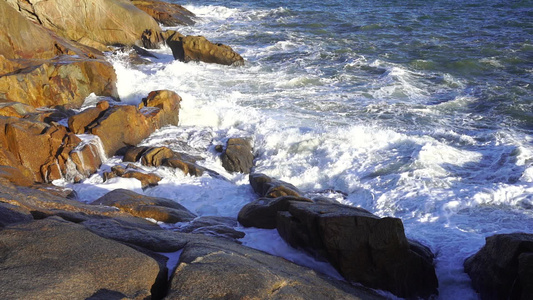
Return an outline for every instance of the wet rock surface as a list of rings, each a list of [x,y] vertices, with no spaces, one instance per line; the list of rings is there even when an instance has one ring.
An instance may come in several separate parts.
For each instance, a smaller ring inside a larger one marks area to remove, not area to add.
[[[533,234],[519,233],[513,233],[511,234],[500,234],[487,237],[485,246],[474,255],[465,260],[464,264],[465,272],[469,274],[474,288],[479,294],[482,299],[529,299],[533,291],[533,247]]]
[[[322,200],[316,201],[301,197],[296,188],[285,182],[273,179],[263,174],[257,173],[249,175],[251,186],[261,196],[266,196],[244,206],[239,213],[239,221],[242,225],[263,228],[276,228],[281,237],[293,247],[304,249],[318,258],[326,259],[349,281],[362,283],[366,286],[389,291],[398,296],[412,298],[420,297],[425,298],[438,294],[438,283],[433,263],[433,255],[428,248],[416,243],[410,243],[405,236],[402,221],[396,218],[380,218],[363,209]],[[286,196],[292,193],[297,196]],[[284,195],[275,198],[279,193]]]
[[[209,41],[204,36],[184,36],[180,34],[175,34],[166,40],[167,45],[171,48],[174,58],[184,62],[199,61],[209,63],[214,63],[218,64],[239,66],[244,65],[244,59],[230,47],[221,43],[216,44]]]
[[[228,172],[238,172],[248,174],[253,166],[253,156],[251,143],[248,139],[242,138],[230,138],[227,142],[225,148],[222,153],[221,157],[222,165]]]

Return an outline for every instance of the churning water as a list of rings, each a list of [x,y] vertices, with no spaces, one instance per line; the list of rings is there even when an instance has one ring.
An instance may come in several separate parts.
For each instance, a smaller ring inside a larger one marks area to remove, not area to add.
[[[203,35],[212,41],[228,44],[246,59],[245,67],[234,67],[174,61],[169,48],[158,50],[152,65],[132,66],[120,55],[110,56],[118,75],[118,89],[123,102],[136,104],[152,90],[167,89],[175,91],[183,97],[180,126],[162,128],[142,143],[149,145],[164,145],[176,150],[204,157],[203,165],[220,173],[223,177],[190,177],[166,168],[149,169],[165,177],[159,186],[142,191],[136,179],[114,179],[104,183],[99,173],[80,184],[70,184],[86,202],[120,186],[150,195],[174,199],[199,215],[236,216],[241,207],[256,198],[243,175],[228,174],[221,166],[213,147],[231,137],[251,137],[254,143],[255,171],[292,183],[310,195],[326,195],[346,204],[360,206],[380,216],[393,216],[403,219],[407,236],[428,245],[437,254],[436,265],[441,299],[477,299],[462,265],[464,259],[480,249],[486,236],[517,231],[533,233],[533,75],[533,5],[528,1],[468,1],[446,0],[427,1],[309,0],[283,1],[276,0],[178,1],[199,16],[197,26],[172,28],[184,34]],[[242,243],[327,271],[327,266],[322,266],[283,243],[275,231],[249,229]],[[108,160],[101,171],[122,162],[116,157]]]

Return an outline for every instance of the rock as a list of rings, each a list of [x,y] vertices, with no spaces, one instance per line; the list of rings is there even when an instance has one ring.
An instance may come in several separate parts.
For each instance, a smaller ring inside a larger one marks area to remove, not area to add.
[[[0,152],[0,163],[9,166],[16,168],[21,172],[16,173],[12,170],[9,178],[20,178],[21,174],[32,182],[43,183],[66,177],[73,177],[78,175],[86,177],[95,172],[101,164],[103,155],[97,144],[85,144],[75,135],[67,131],[65,127],[54,123],[50,125],[42,122],[11,118],[0,117],[0,144],[2,148]],[[22,181],[18,181],[22,185],[29,185]]]
[[[171,279],[170,290],[166,299],[265,299],[383,299],[383,297],[362,287],[354,287],[339,281],[328,279],[306,268],[298,266],[284,259],[266,254],[262,252],[218,239],[203,237],[198,237],[189,241],[185,246],[180,257],[179,263]]]
[[[139,143],[145,138],[149,136],[156,129],[147,117],[138,110],[135,106],[126,105],[124,106],[114,106],[105,111],[89,128],[88,132],[95,135],[99,136],[107,156],[110,157],[120,150]]]
[[[5,63],[5,59],[50,59],[62,54],[77,55],[84,57],[93,57],[100,54],[99,52],[66,40],[55,35],[50,31],[42,27],[27,19],[18,12],[17,0],[12,0],[8,1],[0,1],[0,13],[3,17],[0,21],[0,52],[4,58],[0,60],[1,67],[0,72],[1,76],[21,68],[20,62]],[[21,0],[19,4],[27,3]],[[8,63],[11,68],[6,68]],[[13,7],[17,7],[16,11]]]
[[[366,286],[389,291],[400,297],[413,298],[427,298],[438,293],[438,283],[431,257],[422,257],[420,251],[412,251],[405,235],[403,225],[400,219],[386,217],[382,219],[362,209],[338,204],[323,204],[291,201],[287,211],[279,212],[277,218],[277,228],[280,236],[292,246],[302,248],[320,257],[327,259],[347,280],[360,283]]]
[[[264,174],[260,173],[251,173],[249,176],[249,180],[251,185],[254,190],[260,197],[264,197],[275,198],[283,196],[288,196],[301,197],[301,192],[293,185],[289,183],[279,180],[271,178]]]
[[[195,218],[196,216],[178,203],[169,199],[152,197],[141,195],[131,191],[122,189],[118,189],[108,193],[102,197],[94,201],[92,204],[111,206],[117,207],[121,210],[129,213],[134,216],[145,218],[149,218],[168,223],[173,223],[189,221]]]
[[[109,108],[109,103],[106,105],[102,105],[90,108],[89,108],[78,114],[69,117],[68,122],[68,126],[71,131],[76,134],[81,134],[85,133],[90,125],[100,117],[103,112]]]
[[[113,67],[104,59],[99,51],[59,37],[52,32],[28,20],[9,5],[19,8],[16,1],[1,1],[0,6],[0,15],[7,16],[0,20],[0,28],[4,28],[0,34],[0,83],[0,101],[16,101],[36,107],[58,105],[63,105],[67,107],[79,107],[90,93],[106,96],[118,97],[115,84],[116,76]],[[21,5],[30,3],[21,1]]]
[[[194,14],[180,5],[161,1],[139,0],[132,0],[132,4],[133,4],[138,8],[144,11],[154,18],[158,22],[166,26],[188,25],[192,25],[195,23],[193,19],[195,16]]]
[[[169,167],[178,169],[182,170],[185,174],[187,174],[191,176],[202,176],[204,172],[210,171],[208,172],[212,174],[218,175],[218,173],[206,169],[194,163],[183,160],[176,157],[174,157],[169,159],[165,160],[164,165]]]
[[[184,36],[180,34],[175,34],[166,40],[167,45],[171,48],[174,58],[183,62],[198,61],[209,63],[215,63],[225,65],[232,65],[239,66],[244,65],[244,59],[230,47],[226,45],[212,43],[202,36]]]
[[[133,299],[143,299],[150,296],[150,291],[159,272],[159,265],[151,258],[117,242],[102,238],[90,232],[83,227],[54,217],[34,222],[9,226],[0,231],[0,278],[0,298],[8,299],[85,299],[103,290],[111,291],[125,295]]]
[[[92,218],[82,223],[88,230],[100,236],[130,245],[134,245],[151,251],[164,253],[175,252],[183,248],[190,238],[185,238],[187,234],[165,230],[155,224],[133,224],[114,218],[100,219]]]
[[[71,119],[74,130],[81,131],[83,127],[87,132],[98,136],[102,142],[103,147],[105,152],[108,157],[112,156],[118,151],[123,153],[130,147],[136,145],[146,138],[158,128],[168,125],[178,125],[179,105],[180,99],[178,95],[169,91],[158,91],[152,93],[143,103],[140,110],[134,106],[128,105],[114,106],[106,109],[100,112],[105,107],[86,110],[76,117]]]
[[[533,295],[533,253],[522,253],[518,258],[518,280],[521,290],[520,299],[527,299]]]
[[[141,183],[143,189],[148,187],[157,185],[162,179],[161,177],[154,173],[147,173],[141,170],[137,167],[133,165],[128,165],[127,169],[126,169],[119,165],[111,167],[111,172],[104,172],[104,182],[112,178],[118,177],[129,178],[133,178],[138,179]]]
[[[104,157],[104,155],[98,147],[97,145],[88,143],[78,148],[73,149],[70,153],[70,157],[72,161],[76,166],[76,168],[79,174],[86,178],[97,171],[101,165]]]
[[[162,179],[161,177],[153,173],[147,173],[136,171],[129,171],[124,174],[120,177],[127,178],[134,178],[140,181],[141,181],[141,185],[143,189],[152,186],[156,186]]]
[[[486,238],[486,244],[479,252],[465,260],[464,264],[465,270],[469,275],[472,280],[472,285],[479,294],[481,299],[528,299],[532,296],[533,277],[531,277],[533,270],[532,258],[533,252],[533,234],[519,233],[513,233],[511,234],[500,234],[492,236]]]
[[[246,233],[233,229],[239,225],[236,219],[226,217],[204,216],[195,219],[191,222],[183,227],[179,228],[179,232],[193,233],[225,238],[235,241],[245,236]]]
[[[252,148],[249,140],[242,138],[231,138],[227,141],[226,148],[221,156],[222,166],[229,172],[238,172],[248,174],[253,166],[253,157]]]
[[[11,204],[0,202],[0,228],[13,224],[21,223],[33,221],[33,217],[30,211],[25,209]]]
[[[6,165],[0,165],[0,177],[6,178],[7,179],[12,183],[19,186],[29,186],[33,185],[34,182],[27,177],[18,169],[14,167]]]
[[[65,193],[60,193],[56,190],[50,188],[45,185],[39,185],[40,189],[36,189],[34,185],[32,188],[15,186],[5,179],[0,177],[0,201],[1,201],[31,212],[34,218],[40,219],[57,215],[75,217],[79,219],[110,217],[134,219],[136,223],[151,224],[149,221],[142,219],[133,217],[127,213],[121,212],[117,209],[108,207],[84,204],[75,200],[65,198]]]
[[[174,152],[170,149],[166,147],[154,147],[156,148],[151,148],[144,152],[141,159],[141,164],[148,166],[161,166],[164,162],[166,160],[175,156]]]
[[[7,102],[5,103],[0,103],[0,116],[21,118],[31,114],[35,114],[37,112],[34,107],[18,102]]]
[[[116,86],[116,74],[111,64],[102,59],[92,59],[74,58],[70,56],[63,56],[55,60],[40,62],[12,73],[0,76],[0,96],[9,101],[17,101],[35,107],[62,105],[68,108],[77,108],[82,105],[86,97],[93,93],[97,95],[118,98]]]
[[[159,90],[150,92],[147,98],[143,98],[141,103],[139,104],[139,108],[141,111],[145,108],[159,108],[157,115],[157,117],[153,119],[157,121],[157,128],[160,128],[166,125],[178,125],[179,121],[179,113],[181,98],[179,95],[172,91],[166,90]]]
[[[130,1],[124,0],[54,0],[31,2],[23,0],[12,0],[7,2],[19,10],[21,14],[39,24],[54,31],[62,37],[93,47],[104,49],[106,45],[120,44],[125,45],[133,45],[140,41],[143,31],[148,30],[160,31],[159,25],[153,18],[133,5]]]
[[[127,149],[124,155],[123,161],[128,162],[141,162],[141,164],[148,166],[161,166],[161,165],[182,170],[186,174],[193,176],[200,176],[208,170],[196,164],[194,159],[185,155],[173,151],[169,148],[165,147],[152,147],[142,146],[140,147],[131,147]],[[216,172],[209,171],[214,174]]]
[[[277,213],[281,211],[287,211],[291,201],[314,202],[311,200],[306,198],[290,196],[283,196],[276,198],[260,198],[257,200],[247,204],[241,209],[238,215],[238,220],[244,227],[254,227],[268,229],[273,229],[277,227],[276,223]]]

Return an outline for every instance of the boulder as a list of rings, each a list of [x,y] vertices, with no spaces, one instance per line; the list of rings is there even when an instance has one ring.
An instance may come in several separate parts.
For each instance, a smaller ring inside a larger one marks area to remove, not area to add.
[[[170,290],[166,299],[172,300],[177,299],[381,299],[385,298],[363,287],[354,287],[342,282],[328,279],[311,270],[296,265],[282,258],[272,256],[260,251],[241,246],[232,242],[206,237],[192,239],[186,244],[180,257],[178,265],[171,279]]]
[[[95,172],[101,164],[103,156],[98,145],[90,143],[83,143],[81,139],[72,133],[67,131],[65,127],[56,123],[48,124],[42,122],[23,119],[0,117],[0,153],[0,164],[16,168],[19,172],[10,171],[10,178],[18,180],[18,184],[29,185],[27,181],[42,183],[62,178],[80,176],[84,178]],[[21,175],[27,178],[26,182],[21,181]]]
[[[400,219],[387,217],[380,218],[363,209],[339,204],[328,204],[291,201],[287,211],[279,212],[277,216],[277,229],[281,237],[294,247],[302,248],[319,257],[327,259],[347,280],[360,283],[369,287],[386,290],[400,297],[413,298],[427,298],[438,293],[438,283],[431,257],[422,257],[423,251],[412,251],[405,235],[403,225]]]
[[[215,63],[225,65],[232,65],[239,66],[244,65],[244,59],[230,47],[226,45],[212,43],[202,36],[184,36],[180,34],[175,34],[165,40],[167,45],[171,48],[174,58],[183,62],[198,61],[209,63]],[[159,38],[155,39],[152,33],[149,38],[143,38],[143,40],[161,40]]]
[[[166,147],[155,147],[149,149],[142,154],[141,160],[141,164],[148,166],[161,166],[166,160],[175,156],[176,156],[174,152],[170,149]]]
[[[7,165],[0,165],[0,177],[2,177],[8,180],[12,183],[19,186],[32,186],[34,182],[24,175],[21,171],[21,170],[15,167]],[[21,167],[23,166],[18,165]]]
[[[179,118],[179,102],[181,98],[173,92],[167,91],[157,91],[142,102],[141,109],[131,105],[119,105],[107,108],[107,105],[101,105],[84,111],[75,117],[69,118],[69,123],[76,132],[80,132],[84,131],[98,136],[102,143],[106,156],[110,157],[119,151],[123,153],[130,147],[136,145],[146,138],[158,128],[168,125],[177,125]]]
[[[273,229],[277,227],[276,223],[277,213],[281,211],[287,211],[291,201],[314,202],[311,200],[303,197],[285,196],[275,198],[261,198],[245,205],[240,211],[238,215],[238,219],[239,223],[246,227],[254,227],[268,229]]]
[[[511,234],[500,234],[492,236],[486,238],[486,244],[479,252],[465,260],[464,264],[465,272],[468,273],[472,281],[472,285],[479,294],[481,299],[530,299],[533,289],[533,260],[533,234],[519,233],[513,233]]]
[[[160,1],[142,0],[132,0],[132,4],[133,4],[138,8],[144,11],[154,18],[158,22],[166,26],[191,25],[195,23],[193,19],[195,16],[194,14],[182,6],[177,4]]]
[[[114,166],[111,168],[111,172],[104,172],[104,182],[112,178],[118,177],[129,178],[134,178],[140,181],[143,189],[148,187],[157,185],[162,179],[161,177],[154,173],[147,173],[143,171],[139,168],[131,164],[126,169],[119,165]]]
[[[147,117],[138,110],[136,106],[125,105],[123,106],[115,106],[110,108],[103,112],[99,118],[92,123],[88,130],[89,133],[99,136],[103,146],[106,156],[111,157],[118,151],[137,144],[154,132],[156,129]]]
[[[148,30],[160,31],[159,26],[155,20],[143,11],[135,7],[129,0],[54,0],[42,1],[10,0],[8,2],[27,18],[55,32],[66,39],[76,41],[88,46],[103,49],[108,45],[120,44],[125,45],[133,45],[140,41],[143,31]]]
[[[127,149],[124,155],[123,161],[128,162],[141,162],[141,164],[148,166],[165,166],[182,170],[186,174],[193,176],[200,176],[207,170],[204,168],[196,164],[194,158],[173,151],[167,147],[155,147],[141,146],[139,147],[131,147]],[[212,170],[211,173],[216,174]]]
[[[37,113],[36,109],[32,106],[18,102],[7,102],[5,103],[0,103],[0,116],[11,117],[21,118],[31,114],[33,114]]]
[[[260,197],[264,197],[275,198],[283,196],[288,196],[301,197],[301,192],[293,185],[289,183],[279,180],[271,178],[264,174],[260,173],[251,173],[249,176],[249,180],[251,185],[254,190]]]
[[[145,218],[150,218],[167,223],[173,223],[189,221],[195,218],[196,216],[178,203],[169,199],[152,197],[141,195],[131,191],[122,189],[118,189],[108,193],[102,197],[91,203],[94,205],[100,205],[113,206],[134,216]]]
[[[68,126],[71,131],[76,134],[81,134],[85,133],[90,125],[101,116],[102,113],[109,108],[109,104],[106,100],[100,103],[102,104],[89,108],[85,110],[81,113],[69,117],[68,122]]]
[[[179,121],[179,115],[180,103],[182,99],[178,94],[172,91],[168,90],[158,90],[150,92],[148,96],[142,100],[138,107],[142,112],[144,108],[145,109],[150,112],[150,108],[156,108],[160,109],[154,111],[158,113],[153,117],[153,121],[157,123],[156,127],[160,128],[166,125],[178,125]]]
[[[5,59],[50,59],[62,54],[76,55],[87,58],[101,55],[99,51],[85,47],[59,37],[48,30],[27,19],[19,13],[19,6],[30,2],[26,1],[8,0],[10,1],[0,1],[0,15],[3,16],[0,20],[0,52],[4,58],[0,58],[0,75],[4,75],[21,68],[20,62],[6,62]],[[8,64],[11,67],[7,68]]]
[[[229,138],[226,144],[226,147],[221,156],[222,166],[229,172],[238,172],[248,174],[253,166],[253,158],[252,147],[250,141],[246,139],[242,138]]]
[[[116,86],[116,74],[111,64],[102,59],[90,59],[76,58],[69,56],[63,56],[57,59],[40,62],[12,73],[0,76],[0,97],[8,101],[17,101],[35,107],[62,105],[68,108],[77,108],[82,105],[86,97],[92,93],[103,96],[118,98]]]
[[[0,280],[0,298],[8,299],[86,299],[102,291],[110,291],[124,295],[132,299],[144,299],[151,296],[150,291],[159,272],[159,267],[156,261],[149,257],[117,242],[102,238],[90,232],[83,227],[55,217],[42,220],[8,226],[0,231]]]
[[[101,165],[104,159],[104,155],[96,144],[88,143],[86,144],[78,144],[78,146],[70,152],[71,161],[75,164],[77,172],[80,175],[84,178],[86,178],[97,171]]]

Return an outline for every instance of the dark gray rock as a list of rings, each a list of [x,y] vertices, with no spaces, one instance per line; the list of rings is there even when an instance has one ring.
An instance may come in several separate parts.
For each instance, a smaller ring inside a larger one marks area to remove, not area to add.
[[[91,219],[82,223],[88,230],[102,237],[130,245],[134,245],[155,252],[176,252],[184,247],[188,240],[184,234],[170,231],[163,230],[158,226],[154,224],[147,224],[143,225],[126,222],[116,219]]]
[[[0,202],[0,228],[7,226],[7,225],[32,221],[33,217],[30,211],[26,209],[17,206],[2,202]]]
[[[82,226],[54,217],[42,220],[8,226],[0,231],[0,291],[0,298],[5,299],[84,299],[96,295],[103,290],[122,294],[134,299],[142,299],[151,296],[150,291],[159,273],[159,266],[152,258],[121,244],[98,236],[88,231]]]
[[[465,272],[469,274],[474,288],[480,295],[481,299],[530,299],[532,294],[533,280],[533,263],[532,259],[533,251],[533,234],[519,233],[511,234],[500,234],[492,236],[486,238],[486,244],[479,252],[465,260],[464,264]]]
[[[420,297],[425,298],[438,294],[438,283],[431,257],[422,257],[423,249],[415,252],[410,249],[410,245],[404,233],[403,225],[400,219],[386,217],[380,218],[363,209],[339,204],[322,204],[293,201],[289,203],[288,211],[278,213],[277,222],[277,229],[282,238],[294,247],[302,248],[319,257],[327,259],[347,280],[361,283],[366,286],[389,291],[398,296],[412,298]]]
[[[253,165],[253,158],[252,147],[249,140],[242,138],[230,138],[227,142],[226,147],[221,156],[222,166],[229,172],[251,173],[250,172]]]
[[[254,227],[268,229],[272,229],[276,228],[276,218],[278,212],[288,210],[291,201],[295,201],[312,202],[312,200],[306,198],[290,196],[284,196],[276,198],[261,198],[245,205],[240,211],[238,215],[238,220],[244,227]]]

